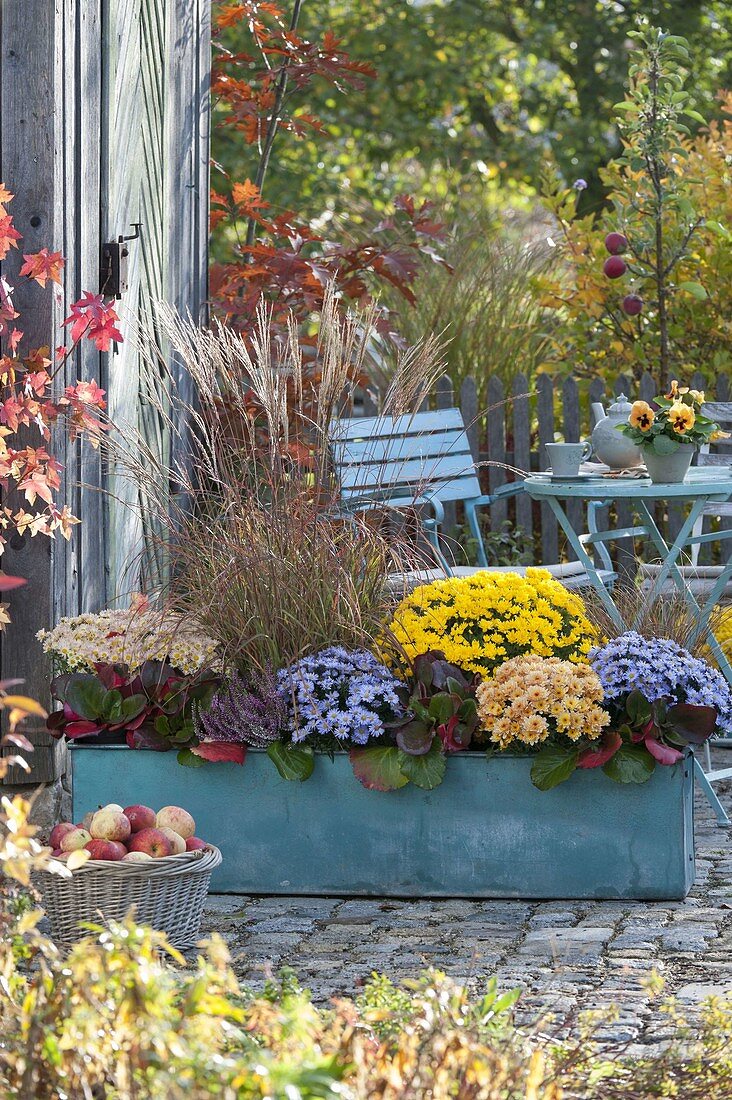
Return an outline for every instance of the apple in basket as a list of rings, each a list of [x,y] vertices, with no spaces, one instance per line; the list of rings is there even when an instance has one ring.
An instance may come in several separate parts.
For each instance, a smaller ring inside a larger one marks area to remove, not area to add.
[[[48,842],[49,846],[55,850],[61,850],[61,842],[63,836],[80,827],[68,822],[62,822],[54,826],[50,834]]]
[[[119,861],[125,858],[127,851],[123,843],[117,841],[94,838],[86,845],[86,849],[90,854],[91,859],[95,860],[112,861]]]
[[[91,835],[87,830],[74,826],[71,830],[66,832],[61,839],[60,847],[63,852],[67,853],[75,850],[84,848],[92,839]]]
[[[162,827],[158,830],[167,837],[171,846],[171,854],[176,855],[181,854],[186,851],[186,840],[172,829],[166,827]]]
[[[191,814],[181,807],[173,806],[165,806],[157,813],[156,826],[159,830],[166,828],[172,830],[185,840],[195,834],[195,821]]]
[[[124,842],[129,838],[132,831],[131,824],[123,812],[106,807],[94,814],[89,831],[93,839],[99,839],[111,841]]]
[[[132,835],[127,848],[131,852],[142,852],[154,858],[158,858],[171,855],[173,850],[170,840],[161,830],[154,828],[146,828]]]
[[[131,826],[132,833],[136,833],[146,828],[152,828],[156,826],[156,814],[154,810],[144,805],[137,804],[125,808],[123,812],[129,821]]]
[[[129,851],[123,858],[122,862],[138,862],[142,863],[151,861],[153,857],[148,854],[148,853],[140,851]]]
[[[206,842],[197,837],[193,836],[194,837],[188,837],[185,842],[187,851],[204,850],[207,846]]]

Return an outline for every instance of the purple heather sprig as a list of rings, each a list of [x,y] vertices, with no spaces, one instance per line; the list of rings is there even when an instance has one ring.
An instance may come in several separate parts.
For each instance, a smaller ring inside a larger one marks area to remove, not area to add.
[[[350,651],[334,645],[302,659],[278,673],[279,688],[289,694],[289,721],[293,742],[301,742],[310,737],[332,737],[341,742],[359,745],[384,735],[386,722],[399,720],[405,714],[399,691],[405,687],[374,655],[365,650]]]
[[[732,690],[723,675],[703,659],[693,657],[691,653],[670,639],[646,639],[634,631],[628,631],[604,645],[591,650],[587,658],[601,680],[607,701],[620,700],[634,690],[639,690],[650,703],[660,699],[716,708],[718,714],[716,731],[719,735],[732,733]]]
[[[243,676],[235,673],[224,682],[215,693],[207,710],[199,713],[196,722],[198,735],[205,740],[243,743],[255,748],[266,748],[278,739],[287,726],[288,712],[286,697],[279,689],[276,675],[269,669],[257,675]]]

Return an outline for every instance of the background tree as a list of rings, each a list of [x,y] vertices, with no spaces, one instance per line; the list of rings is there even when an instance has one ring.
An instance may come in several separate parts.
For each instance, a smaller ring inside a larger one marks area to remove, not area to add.
[[[402,0],[303,0],[298,18],[302,34],[317,39],[330,31],[352,58],[375,67],[376,75],[363,89],[341,96],[333,85],[315,81],[299,93],[298,112],[320,118],[325,134],[306,133],[299,142],[280,142],[268,181],[268,198],[275,208],[297,208],[311,216],[344,204],[344,193],[383,203],[405,189],[431,198],[464,196],[471,205],[497,193],[502,203],[530,194],[538,187],[542,163],[550,152],[568,181],[581,176],[589,183],[581,202],[581,212],[597,209],[608,195],[600,171],[621,149],[611,106],[622,98],[630,45],[628,35],[639,15],[690,41],[692,106],[706,117],[714,116],[716,91],[732,84],[732,7],[723,0],[518,0],[427,0],[418,4]],[[237,179],[252,174],[252,153],[231,133],[217,134],[214,157]],[[242,22],[224,28],[223,42],[235,52],[245,49],[248,31]]]

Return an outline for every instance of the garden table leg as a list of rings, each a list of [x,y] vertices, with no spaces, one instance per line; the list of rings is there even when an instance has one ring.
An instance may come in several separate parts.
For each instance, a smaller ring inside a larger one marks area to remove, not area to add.
[[[716,581],[702,611],[701,615],[690,636],[690,643],[694,642],[707,627],[711,620],[712,613],[720,597],[725,590],[732,573],[732,555],[730,555],[726,564]],[[732,686],[732,665],[713,632],[710,628],[707,637],[707,642],[717,661],[720,670]]]
[[[587,552],[568,517],[556,498],[549,496],[546,501],[568,539],[570,544],[578,559],[583,565],[591,582],[612,620],[620,629],[625,629],[626,625],[607,588],[600,577],[593,561]]]
[[[731,821],[712,786],[709,778],[705,772],[695,754],[694,757],[694,770],[697,781],[701,787],[714,811],[717,819],[717,824],[721,827],[727,827],[732,825]],[[716,780],[723,776],[712,773]]]
[[[694,504],[671,547],[664,540],[644,500],[639,503],[646,516],[649,534],[654,544],[665,559],[652,587],[649,599],[651,603],[660,592],[667,577],[671,578],[694,617],[695,624],[690,640],[694,641],[708,626],[712,612],[732,573],[732,556],[728,561],[703,607],[699,603],[693,595],[676,565],[697,520],[708,502],[700,497]],[[713,633],[709,630],[708,643],[725,678],[732,684],[732,666]]]
[[[645,501],[640,499],[638,506],[645,518],[649,536],[662,558],[661,567],[651,589],[648,602],[652,603],[660,593],[667,578],[671,579],[695,617],[702,613],[702,609],[688,588],[676,564],[693,529],[707,502],[706,497],[695,500],[688,516],[670,547],[664,539]]]

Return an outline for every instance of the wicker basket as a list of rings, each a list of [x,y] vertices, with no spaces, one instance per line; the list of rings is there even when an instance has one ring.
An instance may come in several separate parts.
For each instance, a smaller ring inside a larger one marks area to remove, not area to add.
[[[52,938],[60,948],[68,948],[87,932],[79,926],[80,922],[102,923],[107,920],[122,920],[134,906],[136,921],[164,932],[172,946],[182,950],[195,946],[198,938],[203,907],[208,890],[212,871],[221,863],[222,857],[218,848],[210,845],[203,849],[143,862],[118,862],[90,860],[72,873],[71,879],[46,872],[39,875],[37,882],[50,923]]]

